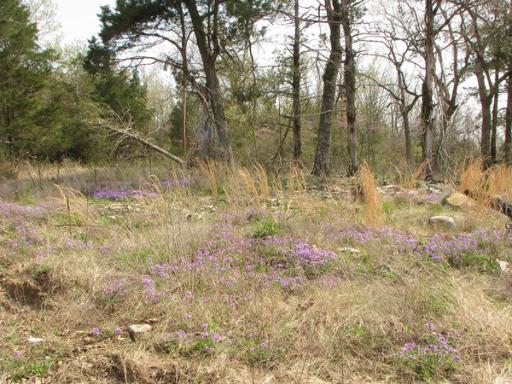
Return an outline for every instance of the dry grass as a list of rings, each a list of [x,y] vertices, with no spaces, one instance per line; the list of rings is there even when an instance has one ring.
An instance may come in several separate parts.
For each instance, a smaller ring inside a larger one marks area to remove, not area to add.
[[[361,167],[360,175],[360,179],[363,196],[364,206],[364,214],[363,221],[367,226],[376,227],[381,225],[382,223],[383,214],[382,203],[378,194],[376,182],[374,175],[366,162],[364,162]]]
[[[400,185],[407,189],[412,189],[416,188],[418,180],[419,180],[424,173],[426,166],[426,162],[423,162],[415,169],[410,172],[406,169],[406,175],[404,178],[400,173]]]
[[[0,284],[0,322],[4,336],[0,342],[0,382],[15,375],[36,376],[39,371],[53,382],[142,383],[413,383],[422,380],[398,358],[406,342],[422,342],[428,334],[423,325],[430,320],[443,335],[461,332],[455,343],[463,361],[453,372],[440,370],[430,382],[491,383],[499,376],[506,377],[510,372],[512,307],[507,282],[508,276],[434,262],[394,239],[391,231],[381,233],[382,207],[371,170],[365,164],[361,171],[366,223],[377,228],[357,226],[352,203],[308,193],[303,172],[293,168],[282,178],[269,176],[263,168],[229,170],[210,163],[202,166],[194,177],[200,178],[195,186],[166,189],[153,180],[144,186],[158,196],[117,201],[97,200],[65,186],[53,191],[43,199],[51,205],[43,215],[27,213],[16,218],[1,216],[6,230],[0,232],[0,251],[7,255],[0,259],[0,280],[17,276],[39,286],[49,300],[41,309],[24,305]],[[262,240],[253,238],[253,226],[261,222],[278,222],[276,238],[307,242],[311,249],[336,252],[336,259],[320,266],[286,264],[287,247],[272,243],[274,235]],[[428,205],[397,208],[401,231],[425,242],[434,234],[423,223],[430,213]],[[487,260],[512,260],[505,239],[485,248]],[[154,330],[133,343],[125,331],[128,324],[150,322]],[[208,331],[219,335],[219,341],[211,344],[212,352],[205,352],[205,347],[204,322]],[[21,224],[29,226],[40,239],[28,245],[20,241],[28,233]],[[25,340],[30,335],[47,339],[42,345],[30,347]],[[116,326],[124,329],[120,337],[111,334]],[[90,334],[95,325],[101,329],[100,337]],[[179,339],[180,330],[187,333],[187,340]],[[182,178],[188,175],[174,172],[171,177]],[[202,265],[197,260],[198,255],[206,255]]]
[[[487,171],[489,187],[489,194],[493,196],[500,196],[512,201],[512,169],[506,165],[500,164],[492,167]]]

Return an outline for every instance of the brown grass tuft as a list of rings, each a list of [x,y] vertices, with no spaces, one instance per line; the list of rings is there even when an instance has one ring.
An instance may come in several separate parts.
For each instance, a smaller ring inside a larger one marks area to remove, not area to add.
[[[400,176],[402,179],[400,184],[404,187],[408,189],[411,189],[416,188],[417,182],[418,180],[424,172],[426,166],[426,162],[423,162],[413,171],[410,174],[403,178]]]
[[[378,226],[382,224],[383,211],[382,204],[377,191],[375,178],[370,168],[366,162],[364,162],[361,168],[360,177],[364,203],[365,203],[364,214],[364,223],[369,226],[374,227]]]
[[[480,192],[485,191],[485,182],[484,173],[482,169],[483,161],[480,157],[474,161],[465,169],[461,175],[460,182],[460,188],[461,192],[469,191]]]
[[[487,171],[488,176],[489,194],[493,196],[500,196],[509,200],[512,199],[512,169],[506,165],[502,164],[500,165],[496,165],[488,170]]]

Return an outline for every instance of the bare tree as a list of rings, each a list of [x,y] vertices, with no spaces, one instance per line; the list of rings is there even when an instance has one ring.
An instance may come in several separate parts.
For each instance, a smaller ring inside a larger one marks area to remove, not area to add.
[[[433,96],[434,75],[435,67],[435,54],[434,47],[436,35],[435,28],[435,17],[441,5],[441,0],[425,0],[425,6],[424,23],[425,27],[424,38],[424,48],[425,70],[422,88],[422,98],[421,119],[423,139],[423,160],[425,163],[425,178],[431,178],[433,171],[432,167],[433,157],[433,109],[434,111]]]
[[[316,175],[324,175],[328,173],[329,154],[331,141],[331,131],[334,108],[336,89],[336,83],[342,58],[342,48],[340,43],[341,33],[340,27],[342,20],[342,12],[340,0],[325,0],[324,3],[327,14],[327,18],[330,32],[330,53],[329,58],[326,64],[323,76],[323,90],[320,116],[314,165],[312,173]]]
[[[436,94],[438,102],[438,109],[439,131],[436,149],[435,161],[439,169],[445,169],[449,155],[447,150],[448,130],[451,121],[455,113],[459,107],[460,91],[460,86],[466,75],[469,65],[470,56],[468,51],[464,49],[464,39],[461,35],[460,24],[457,28],[454,24],[455,18],[453,15],[449,15],[446,9],[441,8],[440,12],[446,25],[446,30],[437,40],[435,44],[435,48],[438,64],[437,69],[434,73],[434,78]],[[445,51],[450,50],[448,56],[449,62],[445,66]]]
[[[509,76],[507,83],[507,107],[506,112],[505,135],[505,160],[507,165],[512,165],[512,76]],[[512,62],[509,62],[509,71],[512,71]]]
[[[215,121],[215,125],[219,141],[223,149],[224,155],[232,168],[234,166],[234,162],[232,150],[227,130],[227,124],[224,111],[224,105],[216,65],[217,58],[220,53],[219,28],[219,1],[215,1],[211,12],[213,16],[208,28],[212,32],[208,33],[204,24],[204,16],[200,15],[197,4],[195,0],[183,0],[184,3],[188,9],[192,23],[197,45],[202,59],[203,65],[209,97]]]
[[[301,47],[300,43],[301,35],[300,4],[299,0],[294,0],[294,28],[293,51],[293,78],[292,82],[293,104],[293,122],[294,144],[294,149],[293,154],[295,162],[299,162],[302,154],[301,129],[301,62],[301,53],[300,51]]]
[[[346,100],[346,116],[348,132],[348,144],[349,160],[348,175],[354,175],[358,170],[357,136],[356,121],[357,116],[356,109],[356,69],[353,30],[353,23],[362,1],[346,0],[341,0],[341,24],[343,28],[345,46],[344,47],[345,55],[344,68],[344,84]]]
[[[404,138],[406,158],[407,163],[410,168],[414,166],[414,161],[410,120],[410,115],[421,95],[416,92],[416,86],[412,84],[407,73],[416,67],[411,57],[414,53],[415,47],[415,40],[410,37],[414,35],[403,23],[403,16],[401,12],[395,13],[385,9],[383,14],[384,20],[375,31],[371,33],[372,37],[371,41],[382,45],[385,49],[385,53],[375,53],[374,56],[383,58],[391,64],[395,73],[396,79],[396,83],[391,84],[383,82],[376,78],[371,78],[377,85],[386,90],[393,100],[397,103],[402,123],[402,127],[404,134]]]
[[[493,43],[496,38],[495,34],[499,31],[498,27],[495,23],[497,19],[496,14],[492,8],[488,8],[488,3],[484,1],[483,5],[464,6],[464,14],[469,16],[469,26],[465,22],[461,23],[464,30],[463,34],[467,49],[471,52],[471,57],[473,62],[473,66],[472,70],[476,77],[478,86],[478,96],[480,103],[482,117],[480,147],[481,155],[484,159],[484,165],[487,167],[496,162],[496,149],[492,149],[496,144],[496,132],[493,139],[493,131],[497,126],[497,103],[493,108],[493,104],[497,97],[499,90],[500,84],[507,79],[509,75],[508,71],[502,74],[497,66],[496,57],[493,57],[493,52],[489,52],[489,46]]]

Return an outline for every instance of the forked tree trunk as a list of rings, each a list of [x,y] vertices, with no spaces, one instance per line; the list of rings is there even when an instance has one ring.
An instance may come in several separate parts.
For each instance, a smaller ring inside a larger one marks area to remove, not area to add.
[[[329,155],[331,140],[331,130],[333,117],[336,88],[336,84],[342,57],[342,48],[340,43],[341,31],[340,33],[341,13],[340,0],[325,0],[325,6],[327,10],[327,14],[330,32],[330,40],[331,50],[329,59],[326,65],[323,77],[323,90],[321,111],[319,123],[317,142],[314,165],[312,173],[316,175],[324,175],[328,174]]]
[[[294,30],[293,53],[293,79],[292,83],[293,91],[293,117],[294,149],[293,156],[295,161],[299,163],[302,153],[301,130],[301,112],[300,93],[301,79],[300,56],[300,35],[299,0],[295,0],[294,7]]]
[[[227,130],[227,125],[224,110],[224,105],[215,63],[216,57],[209,45],[203,23],[203,19],[199,14],[195,0],[183,0],[189,11],[199,52],[202,60],[206,81],[206,86],[208,90],[210,103],[215,121],[215,126],[220,145],[221,145],[225,159],[232,168],[234,166],[234,162],[232,150]]]

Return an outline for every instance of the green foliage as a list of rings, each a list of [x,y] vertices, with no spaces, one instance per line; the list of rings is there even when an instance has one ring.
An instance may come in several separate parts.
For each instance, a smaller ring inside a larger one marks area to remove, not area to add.
[[[100,105],[104,105],[111,109],[125,124],[133,123],[133,128],[141,130],[150,121],[151,114],[147,107],[147,93],[146,89],[141,82],[137,72],[132,72],[127,69],[118,69],[115,65],[115,54],[107,47],[102,45],[94,38],[89,41],[89,47],[86,55],[83,60],[83,65],[85,70],[91,77],[93,89],[91,96],[94,101]]]
[[[31,146],[35,143],[34,125],[37,129],[37,116],[42,106],[39,96],[40,92],[46,85],[51,71],[50,61],[53,57],[53,51],[40,49],[37,44],[37,26],[30,22],[29,10],[18,0],[2,0],[0,4],[0,134],[2,138],[1,145],[9,157],[20,156],[30,151]]]
[[[269,217],[264,217],[254,223],[251,229],[252,236],[256,238],[263,238],[271,236],[278,234],[281,228],[279,224],[273,218]]]
[[[455,268],[466,269],[474,270],[481,273],[485,273],[494,274],[499,272],[499,265],[495,258],[490,255],[477,252],[464,252],[463,254],[455,256],[450,257],[448,261],[450,265]]]
[[[46,359],[34,360],[34,361],[22,359],[13,361],[11,369],[15,373],[11,376],[13,380],[16,381],[24,379],[29,379],[35,376],[38,377],[45,377],[48,373],[52,367],[54,363],[51,358],[44,358]]]

